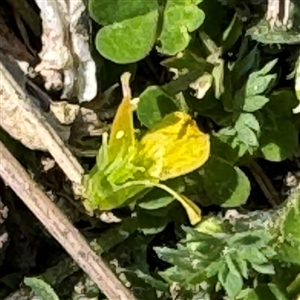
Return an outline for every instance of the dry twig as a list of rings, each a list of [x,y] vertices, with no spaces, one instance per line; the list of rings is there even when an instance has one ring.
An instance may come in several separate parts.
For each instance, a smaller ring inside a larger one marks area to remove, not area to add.
[[[86,241],[76,228],[70,223],[66,217],[55,205],[37,186],[24,169],[0,141],[0,152],[1,158],[0,171],[0,175],[4,180],[24,202],[51,234],[62,246],[76,262],[90,277],[98,286],[103,293],[111,300],[135,300],[134,296],[125,288],[110,269],[104,262],[90,247]]]
[[[259,164],[254,161],[249,165],[249,168],[252,174],[263,192],[265,196],[268,200],[270,204],[275,208],[278,204],[279,198],[278,192],[277,192],[272,184],[269,179],[263,171]]]
[[[65,147],[64,143],[46,119],[42,112],[36,104],[33,98],[28,96],[25,92],[25,83],[26,79],[23,73],[19,69],[17,65],[10,61],[4,55],[0,54],[0,74],[1,78],[0,83],[0,94],[1,98],[0,105],[0,124],[11,136],[20,141],[26,146],[31,149],[40,149],[34,145],[39,145],[43,150],[47,149],[69,179],[75,184],[80,185],[83,172],[83,168],[78,162],[69,149]]]

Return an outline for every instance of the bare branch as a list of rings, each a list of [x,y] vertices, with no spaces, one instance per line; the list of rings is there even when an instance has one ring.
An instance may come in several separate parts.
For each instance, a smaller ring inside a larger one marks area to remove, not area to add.
[[[45,194],[41,191],[19,163],[0,141],[0,152],[1,158],[0,171],[0,175],[3,179],[23,201],[50,233],[62,246],[76,262],[90,277],[98,286],[100,290],[104,293],[109,300],[135,300],[134,296],[126,289],[102,259],[93,251],[80,233],[69,221],[66,217]]]
[[[0,124],[11,136],[20,141],[26,146],[31,149],[35,149],[48,150],[69,179],[75,184],[80,185],[82,176],[84,170],[70,150],[66,147],[61,139],[46,119],[42,112],[36,104],[33,98],[28,96],[25,92],[25,78],[23,73],[18,70],[18,66],[11,61],[9,61],[7,57],[0,55],[2,62],[0,60],[0,93],[1,97],[0,106]]]

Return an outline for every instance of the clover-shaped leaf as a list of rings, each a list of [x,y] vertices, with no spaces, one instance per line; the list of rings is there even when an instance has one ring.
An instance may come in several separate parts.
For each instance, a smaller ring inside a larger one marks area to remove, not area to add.
[[[162,120],[163,117],[172,112],[178,110],[178,108],[174,101],[173,97],[166,92],[160,87],[156,86],[150,86],[140,95],[140,99],[138,107],[137,112],[138,117],[142,124],[149,128],[153,127],[153,125]]]
[[[89,0],[89,11],[92,18],[97,22],[102,25],[109,25],[117,22],[121,22],[125,20],[133,18],[137,16],[141,16],[158,9],[158,4],[156,0],[146,0],[148,1],[140,0],[131,1],[117,0],[112,1],[110,0]]]
[[[185,49],[188,45],[190,41],[190,37],[189,32],[195,31],[196,29],[200,27],[204,20],[205,16],[204,12],[196,6],[202,1],[200,0],[167,0],[163,16],[163,24],[161,33],[159,39],[158,39],[161,44],[158,50],[162,53],[168,55],[174,55],[179,52]]]
[[[156,39],[156,35],[158,16],[158,10],[154,10],[144,15],[139,15],[130,19],[127,19],[121,22],[106,26],[99,30],[96,36],[96,42],[95,40],[96,47],[100,54],[106,58],[120,64],[132,63],[142,59],[148,55],[154,44]]]

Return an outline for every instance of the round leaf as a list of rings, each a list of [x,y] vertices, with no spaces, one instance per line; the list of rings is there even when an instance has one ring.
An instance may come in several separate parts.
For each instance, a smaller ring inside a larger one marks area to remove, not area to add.
[[[219,205],[223,207],[236,207],[246,203],[250,193],[250,182],[246,176],[238,167],[234,167],[226,161],[216,156],[212,156],[203,168],[204,170],[203,179],[203,183],[204,189],[208,197],[211,199],[212,203]]]
[[[103,25],[107,25],[133,18],[140,15],[144,15],[154,10],[158,9],[158,4],[156,0],[146,0],[148,1],[140,0],[129,1],[119,0],[89,0],[89,11],[92,18],[97,22]]]
[[[141,123],[150,129],[155,124],[162,120],[162,118],[168,114],[177,110],[178,109],[172,98],[159,87],[157,86],[150,86],[140,95],[140,99],[137,111],[137,115]]]
[[[277,162],[282,161],[292,156],[297,147],[298,143],[298,134],[297,130],[291,121],[281,120],[279,118],[276,124],[278,126],[272,130],[267,130],[263,131],[260,141],[261,151],[264,158],[268,160]]]
[[[162,53],[168,55],[174,55],[179,52],[185,49],[188,45],[190,41],[189,33],[197,29],[203,23],[205,16],[204,12],[198,8],[195,4],[190,4],[178,5],[174,4],[169,0],[164,12],[164,17],[162,31],[159,39],[161,43],[161,46],[158,50]]]
[[[147,54],[151,51],[156,39],[156,35],[158,15],[158,11],[156,10],[144,15],[135,17],[131,19],[125,20],[119,23],[114,23],[113,25],[109,25],[99,30],[96,36],[96,42],[95,40],[96,47],[100,54],[106,58],[116,63],[123,64],[132,63],[140,60],[147,56]]]

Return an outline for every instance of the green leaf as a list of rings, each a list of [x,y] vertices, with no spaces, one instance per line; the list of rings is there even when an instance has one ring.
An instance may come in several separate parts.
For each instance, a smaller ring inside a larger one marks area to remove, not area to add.
[[[138,230],[142,232],[146,235],[152,235],[157,234],[163,231],[166,227],[170,221],[170,219],[167,212],[165,212],[165,214],[161,216],[155,216],[151,214],[146,211],[140,211],[140,209],[137,213],[138,225]]]
[[[299,55],[296,63],[295,70],[295,87],[296,95],[299,101],[300,101],[300,53]]]
[[[268,262],[268,260],[257,248],[253,247],[245,247],[245,248],[240,250],[239,252],[239,256],[246,260],[247,260],[252,264],[263,264]]]
[[[121,244],[123,242],[134,233],[137,229],[138,225],[137,218],[133,217],[128,217],[121,220],[123,221],[118,224],[117,224],[113,227],[111,227],[107,230],[101,233],[102,234],[93,241],[93,245],[95,242],[97,246],[96,250],[98,255],[100,255],[104,252],[108,252],[114,247]]]
[[[240,50],[241,55],[236,62],[233,68],[232,73],[232,81],[235,87],[240,87],[241,83],[241,80],[246,76],[249,71],[257,66],[259,61],[260,56],[258,48],[258,46],[255,46],[246,56],[242,56],[243,48],[242,46]]]
[[[287,288],[287,290],[290,294],[293,293],[300,293],[300,272],[293,281],[294,282],[291,282]]]
[[[168,206],[169,204],[173,202],[174,198],[170,195],[166,195],[166,196],[158,198],[159,199],[155,199],[148,201],[144,201],[140,203],[139,204],[140,207],[144,209],[151,210],[155,210],[164,207]]]
[[[257,264],[253,263],[251,264],[253,268],[253,269],[262,274],[275,274],[275,271],[273,265],[269,264]]]
[[[201,173],[203,181],[205,192],[212,202],[223,207],[236,207],[244,204],[247,200],[250,193],[250,183],[248,179],[244,173],[238,168],[231,165],[231,164],[220,158],[215,156],[211,156],[207,163],[205,164]]]
[[[285,293],[278,288],[277,285],[273,284],[274,283],[269,283],[268,286],[270,290],[273,294],[277,300],[289,300],[289,298],[287,298],[286,293]]]
[[[161,87],[155,86],[150,86],[139,96],[140,100],[138,106],[137,115],[141,123],[147,127],[151,128],[157,123],[163,119],[166,115],[179,109],[178,108],[175,103],[173,97],[166,93]]]
[[[254,289],[249,289],[246,294],[247,295],[242,295],[242,292],[237,299],[246,300],[266,300],[264,299],[273,300],[277,300],[272,293],[269,288],[266,284],[258,284],[258,286]]]
[[[158,4],[156,0],[146,0],[148,1],[141,0],[137,0],[130,3],[126,1],[120,0],[116,0],[112,1],[108,0],[90,0],[88,5],[90,15],[95,21],[102,25],[106,25],[111,24],[133,18],[140,15],[144,15],[154,10],[158,10]]]
[[[258,75],[260,71],[256,72],[254,72],[250,75],[246,85],[246,96],[249,97],[258,95],[264,93],[271,87],[275,80],[277,76],[276,74],[270,75],[260,76]]]
[[[176,69],[181,73],[183,73],[187,69],[190,73],[194,70],[199,70],[203,72],[204,74],[204,71],[211,71],[212,69],[212,65],[206,61],[203,57],[199,56],[199,53],[195,52],[194,52],[188,47],[179,55],[166,59],[160,63],[162,65],[169,68]],[[201,75],[200,73],[199,76]]]
[[[300,244],[292,244],[288,242],[286,242],[281,245],[280,246],[278,250],[278,256],[281,261],[291,263],[298,265],[300,265],[300,255],[299,257],[300,249]]]
[[[121,22],[106,26],[104,28],[100,29],[96,36],[95,45],[100,54],[106,58],[120,64],[126,64],[138,61],[146,57],[151,50],[155,42],[158,18],[158,10],[153,10],[147,14],[140,16],[140,15],[130,19],[127,19]]]
[[[237,134],[238,139],[248,147],[258,147],[258,144],[259,145],[257,136],[259,132],[260,128],[260,127],[259,123],[254,115],[249,113],[242,113],[236,122],[235,127]]]
[[[159,280],[158,280],[147,274],[143,273],[139,270],[135,271],[136,275],[140,278],[144,280],[145,282],[149,284],[157,290],[162,291],[167,291],[168,289],[168,288],[167,284]]]
[[[254,95],[256,96],[250,96],[245,98],[245,102],[243,108],[244,111],[249,112],[253,112],[258,110],[262,108],[269,100],[267,97],[259,95]]]
[[[195,31],[203,23],[205,16],[204,12],[197,7],[197,4],[202,1],[184,0],[179,1],[177,0],[168,0],[163,14],[163,24],[161,33],[159,39],[158,39],[161,44],[158,48],[158,51],[166,55],[174,55],[183,50],[189,45],[190,39],[189,32]]]
[[[300,199],[299,192],[295,191],[293,195],[282,212],[284,217],[281,224],[280,229],[281,234],[280,239],[278,246],[278,252],[280,260],[300,265],[300,235],[299,231],[300,221]]]
[[[31,277],[25,277],[24,280],[25,285],[29,286],[34,292],[35,294],[43,300],[59,300],[59,298],[51,286],[42,280],[37,278]]]
[[[287,213],[286,213],[282,228],[282,233],[285,239],[289,240],[289,241],[298,243],[300,246],[300,197],[299,193],[295,193],[294,199],[291,199],[288,206],[287,207]]]
[[[292,109],[296,107],[297,106],[299,102],[296,97],[294,92],[292,90],[288,89],[280,89],[282,90],[275,91],[269,96],[270,101],[265,105],[265,109],[270,110],[278,117],[283,118],[288,118],[290,119],[292,115]]]
[[[282,120],[278,119],[276,122],[276,127],[271,128],[263,130],[259,141],[262,154],[264,158],[268,160],[277,162],[282,161],[292,156],[297,147],[298,143],[298,132],[294,125],[289,121]]]
[[[159,188],[154,188],[146,194],[142,199],[142,200],[143,201],[138,204],[141,208],[149,210],[153,210],[160,209],[160,208],[168,206],[174,199],[174,197],[172,196],[167,192]],[[183,179],[183,177],[179,177],[166,181],[165,183],[167,186],[171,188],[178,193],[183,193],[185,190],[185,183]]]
[[[214,155],[218,156],[222,158],[232,164],[236,163],[240,157],[239,154],[239,150],[237,146],[234,150],[231,145],[232,139],[233,137],[225,135],[219,132],[219,133],[211,137],[211,146],[212,150],[211,154]]]
[[[248,279],[248,268],[246,260],[242,258],[241,257],[240,255],[236,255],[233,259],[239,270],[242,275],[245,279]]]
[[[238,16],[238,14],[236,13],[233,18],[231,22],[224,32],[223,34],[222,41],[222,52],[224,53],[228,51],[236,42],[240,37],[242,33],[243,27],[243,23]]]
[[[240,274],[237,270],[230,256],[231,255],[225,255],[226,264],[227,266],[225,270],[225,268],[221,269],[220,275],[218,277],[227,294],[230,298],[234,298],[242,289],[243,285],[243,280]]]
[[[245,102],[242,110],[249,112],[253,112],[262,108],[269,100],[267,97],[260,95],[260,94],[268,92],[268,90],[273,84],[277,76],[276,74],[270,75],[266,75],[274,66],[277,62],[277,59],[276,59],[266,64],[261,70],[252,73],[249,77],[246,84],[245,93]]]

